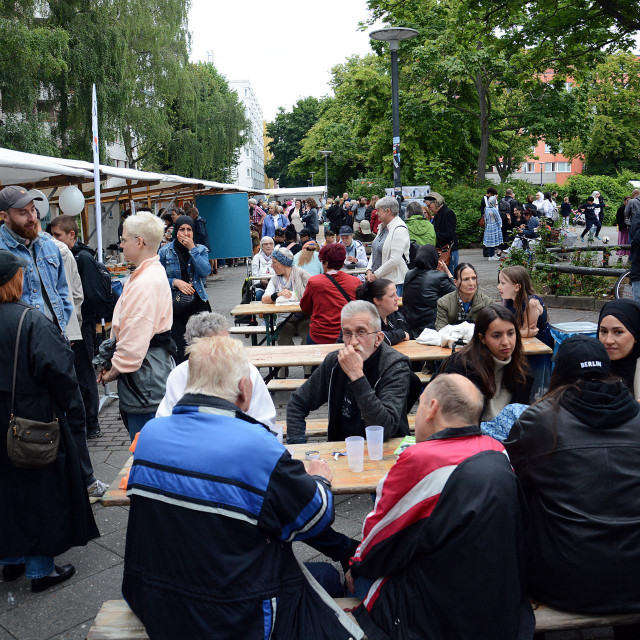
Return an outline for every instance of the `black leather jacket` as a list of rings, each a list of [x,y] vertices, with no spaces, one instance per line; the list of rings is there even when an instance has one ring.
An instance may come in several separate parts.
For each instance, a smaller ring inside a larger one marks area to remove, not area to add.
[[[530,512],[527,547],[529,595],[545,603],[563,610],[597,614],[640,611],[640,423],[639,406],[623,383],[594,382],[586,382],[583,392],[571,390],[564,393],[561,400],[547,399],[525,411],[513,427],[505,445],[525,492]]]
[[[455,290],[453,282],[441,271],[415,268],[405,274],[403,293],[403,313],[415,336],[417,338],[424,328],[435,328],[438,299]]]

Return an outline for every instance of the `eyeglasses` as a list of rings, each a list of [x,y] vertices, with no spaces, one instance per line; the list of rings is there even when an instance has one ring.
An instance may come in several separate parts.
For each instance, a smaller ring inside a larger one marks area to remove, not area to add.
[[[129,240],[138,240],[136,239],[143,237],[141,236],[132,236],[128,238],[124,236],[120,236],[120,244],[124,244]],[[146,243],[143,239],[142,244],[146,246],[147,243]]]
[[[343,330],[342,334],[344,342],[347,343],[351,341],[354,336],[359,340],[364,339],[367,335],[376,334],[379,332],[377,331],[367,332],[363,330],[359,330],[355,332],[356,333],[347,330]]]

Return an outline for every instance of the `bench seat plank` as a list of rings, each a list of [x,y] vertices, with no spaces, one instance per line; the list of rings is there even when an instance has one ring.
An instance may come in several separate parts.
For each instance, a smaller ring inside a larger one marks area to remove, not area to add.
[[[87,640],[147,640],[148,636],[142,624],[128,606],[124,600],[111,600],[104,602],[87,635]],[[640,614],[623,614],[596,616],[571,613],[556,610],[544,605],[539,605],[534,610],[536,621],[536,632],[546,632],[577,629],[604,627],[626,624],[640,623]],[[341,608],[348,611],[357,607],[360,602],[357,598],[336,598],[336,604]]]

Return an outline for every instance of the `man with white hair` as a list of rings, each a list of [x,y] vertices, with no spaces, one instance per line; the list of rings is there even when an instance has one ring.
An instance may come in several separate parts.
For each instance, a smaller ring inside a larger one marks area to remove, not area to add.
[[[250,405],[247,411],[248,415],[271,428],[275,427],[276,411],[273,401],[257,368],[249,363],[250,378],[252,383],[252,391]],[[214,312],[202,312],[191,317],[186,326],[185,341],[188,346],[198,338],[220,336],[228,336],[228,322],[221,314]],[[156,413],[156,417],[163,417],[171,415],[174,407],[185,393],[189,372],[189,361],[185,360],[172,371],[167,379],[165,395],[160,404]]]
[[[203,638],[261,640],[266,638],[326,640],[360,638],[364,635],[309,574],[310,569],[320,578],[317,568],[298,564],[291,544],[297,540],[309,541],[329,528],[335,515],[331,489],[332,472],[324,460],[311,460],[306,471],[303,462],[294,460],[268,429],[248,416],[252,387],[247,356],[241,342],[227,337],[196,338],[189,347],[189,375],[185,394],[171,416],[150,421],[139,435],[127,491],[131,501],[126,543],[122,592],[129,605],[144,624],[149,637],[159,640],[182,638]],[[324,567],[335,576],[335,569]]]
[[[106,383],[116,379],[121,412],[132,439],[148,420],[153,419],[164,392],[167,378],[174,365],[173,356],[176,352],[176,346],[171,337],[173,315],[171,291],[164,267],[160,263],[158,248],[164,236],[164,224],[161,219],[148,212],[140,212],[125,218],[120,244],[126,261],[132,262],[137,267],[126,283],[114,309],[112,320],[112,335],[115,339],[115,350],[110,360],[111,368],[103,367],[97,381]]]
[[[503,446],[496,440],[481,433],[479,421],[483,408],[483,395],[470,380],[458,374],[440,374],[429,384],[420,399],[415,428],[416,444],[406,449],[379,485],[374,509],[365,520],[362,540],[352,560],[346,583],[364,603],[353,613],[369,638],[490,638],[494,640],[528,640],[533,638],[535,621],[525,589],[523,548],[524,540],[524,503],[519,485]]]
[[[381,327],[381,321],[375,306],[369,302],[360,300],[347,303],[341,311],[341,325],[344,347],[327,355],[322,363],[305,383],[291,395],[287,408],[287,442],[292,443],[306,443],[306,417],[325,403],[329,403],[328,441],[343,440],[348,436],[365,435],[365,426],[384,425],[384,438],[408,435],[407,406],[411,375],[410,363],[407,357],[385,343]]]

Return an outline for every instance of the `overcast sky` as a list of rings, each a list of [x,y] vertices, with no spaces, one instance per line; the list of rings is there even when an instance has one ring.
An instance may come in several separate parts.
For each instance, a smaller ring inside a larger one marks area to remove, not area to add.
[[[311,95],[320,97],[329,93],[330,68],[353,54],[363,55],[371,51],[367,32],[357,31],[358,23],[368,17],[366,0],[325,0],[310,2],[295,0],[193,0],[189,18],[189,28],[192,34],[191,61],[207,61],[207,50],[213,50],[213,65],[229,80],[249,80],[256,94],[266,120],[271,121],[281,105],[287,110],[300,98]]]

